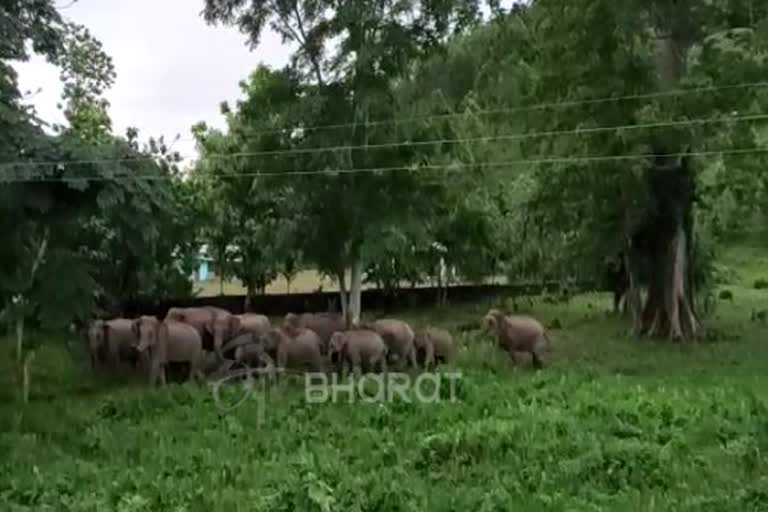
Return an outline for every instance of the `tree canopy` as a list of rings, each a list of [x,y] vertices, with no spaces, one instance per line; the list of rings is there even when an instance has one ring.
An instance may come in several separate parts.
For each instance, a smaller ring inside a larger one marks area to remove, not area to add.
[[[237,26],[254,48],[268,27],[297,48],[285,69],[259,66],[241,81],[241,99],[220,105],[227,126],[219,131],[204,120],[192,127],[200,158],[185,171],[164,139],[140,141],[136,130],[114,134],[104,93],[116,79],[113,63],[87,29],[64,20],[52,2],[12,2],[0,8],[0,26],[8,36],[0,49],[0,229],[10,243],[0,248],[0,259],[11,272],[0,280],[0,299],[9,313],[26,304],[25,315],[58,323],[91,316],[95,306],[116,312],[129,300],[175,298],[191,294],[190,277],[198,250],[207,245],[221,275],[241,280],[251,299],[280,274],[291,279],[300,268],[312,268],[335,278],[341,286],[341,305],[351,322],[359,318],[361,285],[367,281],[392,290],[429,279],[478,281],[504,275],[510,280],[597,280],[610,260],[620,259],[629,271],[632,323],[638,334],[692,339],[702,330],[701,300],[709,291],[718,244],[735,237],[760,237],[765,219],[764,136],[767,6],[749,1],[538,0],[509,6],[476,0],[452,0],[444,2],[276,0],[272,1],[204,0],[202,16],[208,23]],[[27,105],[10,62],[26,58],[28,50],[44,55],[62,70],[64,126],[48,128]]]

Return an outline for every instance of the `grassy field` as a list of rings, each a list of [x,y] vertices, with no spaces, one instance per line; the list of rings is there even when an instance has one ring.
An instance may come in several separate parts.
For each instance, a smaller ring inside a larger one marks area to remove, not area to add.
[[[768,327],[750,320],[752,310],[768,309],[768,291],[753,286],[764,271],[768,278],[768,258],[758,250],[737,250],[725,255],[723,288],[732,291],[733,301],[722,300],[707,323],[712,339],[697,345],[676,345],[628,338],[624,321],[608,316],[609,300],[605,295],[583,295],[566,304],[518,301],[548,325],[556,319],[561,327],[552,331],[553,347],[543,372],[505,368],[491,342],[477,332],[479,319],[490,304],[402,315],[417,326],[432,323],[449,327],[461,348],[457,362],[445,371],[462,371],[454,402],[420,403],[400,399],[383,403],[307,403],[301,381],[283,381],[266,394],[254,392],[244,404],[228,412],[219,409],[210,389],[192,385],[173,385],[151,392],[138,383],[107,382],[92,376],[61,347],[49,342],[39,353],[33,377],[32,403],[23,411],[11,402],[10,365],[0,373],[5,381],[0,399],[0,502],[4,511],[312,511],[699,511],[768,511]]]

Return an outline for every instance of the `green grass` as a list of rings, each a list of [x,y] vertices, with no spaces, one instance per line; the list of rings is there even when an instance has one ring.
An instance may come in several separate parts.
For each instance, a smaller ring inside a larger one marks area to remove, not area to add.
[[[151,392],[141,384],[98,380],[58,344],[50,343],[40,350],[34,366],[32,403],[23,410],[11,402],[11,369],[4,367],[0,417],[0,511],[249,511],[253,510],[464,511],[755,511],[768,509],[768,346],[765,325],[750,321],[751,308],[768,309],[768,292],[752,286],[764,269],[768,275],[768,259],[757,250],[739,249],[723,255],[722,263],[733,271],[721,287],[733,291],[733,301],[720,301],[706,326],[715,334],[710,341],[696,345],[673,345],[628,337],[624,321],[608,316],[609,298],[604,295],[581,295],[567,304],[517,302],[548,324],[557,319],[562,328],[551,331],[554,346],[543,372],[506,369],[492,343],[478,334],[479,318],[490,305],[413,312],[403,316],[418,326],[430,323],[449,327],[461,347],[453,369],[462,371],[455,402],[307,403],[299,380],[281,382],[266,395],[258,393],[230,413],[219,410],[209,389],[179,384]]]

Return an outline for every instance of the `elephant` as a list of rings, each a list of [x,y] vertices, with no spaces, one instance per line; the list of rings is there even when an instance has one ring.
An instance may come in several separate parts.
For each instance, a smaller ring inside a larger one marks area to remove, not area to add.
[[[333,333],[329,342],[329,359],[331,363],[337,358],[338,366],[343,376],[346,377],[347,371],[347,364],[351,365],[356,377],[360,377],[363,365],[368,372],[377,367],[383,372],[387,372],[387,359],[388,349],[386,344],[380,335],[374,331],[363,329],[354,329],[349,331]]]
[[[202,368],[205,363],[205,357],[199,332],[191,325],[174,320],[159,320],[153,316],[141,316],[132,322],[132,329],[138,339],[137,348],[139,352],[144,353],[149,349],[150,354],[149,383],[151,387],[160,380],[162,384],[166,384],[166,364],[173,362],[183,362],[189,364],[189,380],[204,379]]]
[[[102,362],[117,366],[123,363],[127,363],[134,368],[147,364],[149,360],[136,351],[135,347],[137,340],[132,329],[132,320],[125,318],[117,318],[109,320],[95,320],[88,328],[88,342],[92,366],[95,370],[98,363]]]
[[[415,333],[408,323],[401,320],[393,319],[380,319],[372,322],[360,324],[360,328],[374,331],[379,334],[387,346],[388,350],[388,357],[396,356],[398,358],[401,369],[409,364],[412,368],[417,368],[416,351],[414,343]]]
[[[492,333],[496,335],[499,347],[509,355],[509,362],[513,367],[516,363],[515,358],[515,352],[527,352],[531,354],[533,367],[540,370],[543,366],[541,357],[543,351],[550,347],[551,343],[542,324],[537,320],[531,317],[523,315],[506,315],[496,309],[491,309],[483,318],[481,323],[484,333]]]
[[[324,372],[325,365],[321,352],[321,341],[318,335],[312,330],[300,328],[289,333],[281,328],[271,328],[267,333],[261,336],[259,341],[263,344],[265,352],[276,360],[277,367],[281,369],[308,369],[315,372]]]
[[[265,366],[269,368],[274,368],[275,364],[274,360],[267,352],[263,343],[256,342],[241,344],[235,348],[234,357],[235,361],[242,364],[246,364],[250,367],[258,367]]]
[[[235,316],[239,318],[241,327],[240,333],[253,333],[258,337],[266,333],[271,328],[271,324],[269,318],[263,315],[252,313],[247,313]]]
[[[452,335],[446,329],[430,326],[417,332],[414,339],[417,355],[417,362],[421,362],[426,370],[434,364],[441,363],[446,363],[452,360],[454,355],[454,348]]]
[[[288,313],[285,317],[283,323],[283,327],[304,328],[309,329],[317,333],[320,338],[322,343],[321,348],[323,354],[327,353],[328,343],[332,335],[336,332],[346,330],[346,324],[345,320],[341,315],[330,313],[306,313],[299,315]]]
[[[204,325],[204,330],[213,337],[213,350],[221,361],[224,357],[222,351],[222,345],[231,340],[241,333],[242,327],[242,322],[239,316],[228,314],[214,313],[208,322]]]
[[[104,320],[94,320],[88,327],[86,336],[87,340],[87,346],[90,358],[91,366],[93,370],[107,362],[109,353],[105,339],[106,335],[104,331],[106,324]]]
[[[234,355],[237,348],[243,345],[251,344],[259,342],[260,337],[251,332],[245,332],[229,340],[222,346],[221,351],[223,356],[228,359],[235,359]]]
[[[176,308],[170,308],[165,316],[165,320],[173,320],[185,323],[194,327],[200,334],[204,350],[213,351],[221,358],[220,350],[218,350],[214,339],[214,335],[212,325],[212,320],[216,317],[222,317],[233,316],[228,311],[210,306],[204,307]]]

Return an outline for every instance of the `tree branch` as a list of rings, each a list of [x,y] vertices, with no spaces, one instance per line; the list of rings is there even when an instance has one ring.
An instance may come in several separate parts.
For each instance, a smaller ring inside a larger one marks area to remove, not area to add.
[[[303,42],[300,42],[303,48],[305,53],[308,57],[313,68],[318,81],[318,85],[323,86],[324,82],[321,68],[317,59],[317,56],[310,52],[307,44],[308,40],[306,32],[305,32],[298,7],[298,2],[294,2],[293,6],[294,13],[296,17],[297,26]]]
[[[50,230],[49,226],[45,226],[43,236],[38,249],[37,254],[32,266],[29,278],[29,283],[31,287],[33,282],[33,281],[45,255],[50,235]]]

